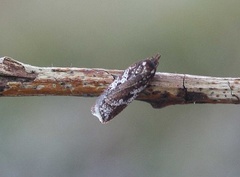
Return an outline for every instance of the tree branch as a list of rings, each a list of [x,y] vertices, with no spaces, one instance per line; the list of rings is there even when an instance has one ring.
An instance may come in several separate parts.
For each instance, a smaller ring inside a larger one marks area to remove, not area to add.
[[[0,96],[45,96],[49,95],[68,96],[81,96],[88,97],[99,96],[110,83],[114,80],[114,76],[118,75],[123,71],[117,70],[79,68],[45,67],[38,67],[25,64],[8,57],[2,57],[0,60]],[[148,102],[155,108],[161,108],[169,105],[197,103],[209,103],[216,104],[220,103],[231,104],[240,104],[240,78],[227,78],[215,77],[197,76],[184,74],[162,73],[157,72],[154,77],[154,78],[147,88],[137,97],[137,100]]]

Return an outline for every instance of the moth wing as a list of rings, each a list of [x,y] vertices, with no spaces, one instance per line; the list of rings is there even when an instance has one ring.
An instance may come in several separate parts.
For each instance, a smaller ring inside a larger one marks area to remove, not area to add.
[[[146,87],[147,81],[146,83],[140,82],[142,80],[142,76],[141,75],[137,75],[137,76],[133,78],[128,80],[128,81],[121,84],[117,86],[109,92],[107,90],[106,94],[107,92],[106,96],[111,103],[114,100],[121,100],[122,98],[123,103],[127,104],[129,99],[133,98],[132,97],[136,98],[137,95],[134,95],[133,92],[135,90],[142,86]]]

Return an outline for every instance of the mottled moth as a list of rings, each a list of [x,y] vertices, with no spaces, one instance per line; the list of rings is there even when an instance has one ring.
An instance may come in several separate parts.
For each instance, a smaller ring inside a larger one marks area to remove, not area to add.
[[[133,64],[123,71],[123,73],[115,79],[101,95],[97,99],[95,104],[92,108],[91,111],[94,116],[98,117],[101,123],[105,123],[112,119],[118,114],[130,103],[145,89],[150,81],[154,77],[158,64],[158,60],[160,59],[160,55],[156,55],[156,56],[143,60]]]

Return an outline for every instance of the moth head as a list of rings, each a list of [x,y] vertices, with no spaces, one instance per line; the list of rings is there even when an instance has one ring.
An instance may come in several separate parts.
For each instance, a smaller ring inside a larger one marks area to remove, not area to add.
[[[102,101],[102,100],[100,97],[96,102],[96,104],[92,106],[91,110],[92,114],[98,118],[101,123],[105,123],[105,122],[101,114],[100,110],[100,106],[98,105],[100,105],[100,101]],[[102,96],[103,95],[99,96],[102,97]]]
[[[99,108],[99,107],[95,105],[93,106],[92,106],[91,110],[92,114],[98,118],[101,123],[104,123],[103,119],[100,113]]]

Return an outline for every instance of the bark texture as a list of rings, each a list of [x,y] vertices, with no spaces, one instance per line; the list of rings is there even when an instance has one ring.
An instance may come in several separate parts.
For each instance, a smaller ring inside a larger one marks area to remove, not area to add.
[[[93,69],[86,68],[62,67],[38,67],[25,64],[8,57],[2,57],[0,60],[0,96],[46,96],[50,95],[65,96],[81,96],[88,97],[99,96],[114,79],[115,76],[119,75],[123,71],[119,70],[113,70],[93,68]],[[157,72],[148,87],[137,97],[137,100],[148,102],[155,108],[161,108],[170,105],[181,104],[202,103],[221,104],[219,103],[232,104],[240,104],[240,78],[230,78],[199,76],[184,74],[162,73]]]

